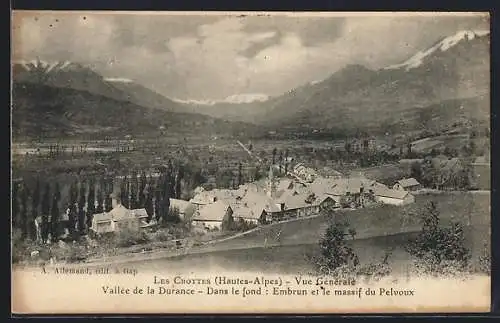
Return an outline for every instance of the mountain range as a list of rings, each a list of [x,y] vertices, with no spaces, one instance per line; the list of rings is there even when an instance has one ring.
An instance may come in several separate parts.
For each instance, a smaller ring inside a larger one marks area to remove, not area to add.
[[[37,60],[30,62],[14,62],[13,67],[12,104],[12,130],[14,138],[83,136],[90,135],[100,136],[105,135],[113,136],[126,134],[143,135],[154,135],[164,132],[171,134],[200,135],[228,134],[233,135],[243,133],[247,135],[257,131],[257,126],[242,122],[234,122],[189,112],[184,106],[149,89],[133,81],[125,79],[105,78],[88,66],[72,62],[60,62],[50,63]]]
[[[225,111],[229,111],[227,117],[232,120],[246,121],[273,127],[277,129],[288,128],[294,131],[301,129],[352,131],[360,128],[372,131],[386,131],[381,125],[389,126],[393,129],[408,130],[420,127],[420,114],[426,114],[425,110],[433,110],[437,106],[442,106],[447,119],[439,123],[455,123],[453,116],[472,116],[487,122],[489,115],[489,103],[490,83],[489,50],[489,31],[461,31],[437,42],[429,48],[420,51],[401,63],[377,70],[372,70],[360,65],[349,65],[321,81],[311,82],[277,97],[273,97],[266,101],[235,105],[221,104],[199,107],[194,112],[222,117]]]
[[[313,131],[349,134],[362,129],[372,133],[401,132],[422,129],[422,121],[430,128],[448,127],[463,118],[486,124],[489,119],[490,68],[489,61],[489,31],[462,31],[436,42],[430,47],[422,50],[400,63],[377,70],[372,70],[360,65],[348,65],[324,80],[311,82],[275,97],[250,94],[235,95],[220,102],[195,102],[170,99],[132,80],[116,78],[105,78],[88,66],[72,62],[49,63],[38,60],[30,62],[14,62],[13,67],[13,134],[18,135],[35,135],[43,129],[44,133],[54,131],[58,135],[72,135],[83,132],[105,132],[156,131],[160,125],[168,126],[171,131],[192,131],[199,134],[214,131],[233,134],[239,130],[257,134],[267,130],[282,131]]]

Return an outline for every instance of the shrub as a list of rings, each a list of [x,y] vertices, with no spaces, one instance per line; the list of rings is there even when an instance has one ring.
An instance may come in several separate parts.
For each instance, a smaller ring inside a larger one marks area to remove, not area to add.
[[[318,271],[322,273],[330,273],[338,268],[352,267],[356,267],[359,263],[358,257],[351,248],[347,245],[345,237],[348,235],[348,225],[337,222],[333,222],[327,229],[325,234],[319,242],[320,250],[320,256],[315,259],[315,265]]]
[[[146,243],[149,241],[148,237],[145,232],[141,231],[124,230],[117,233],[117,234],[115,238],[115,243],[117,247],[129,247],[135,245]]]
[[[469,251],[465,246],[465,241],[463,227],[460,223],[452,223],[451,227],[439,227],[439,212],[435,203],[431,201],[426,206],[421,214],[422,228],[420,232],[416,238],[412,240],[405,246],[407,251],[413,256],[417,258],[416,267],[418,272],[428,274],[451,274],[456,271],[463,271],[468,268],[469,262],[471,256]]]
[[[240,218],[236,221],[232,222],[230,229],[233,231],[240,232],[244,232],[252,229],[258,226],[256,224],[245,220],[241,218]]]
[[[482,253],[479,257],[479,259],[477,271],[481,273],[484,273],[490,275],[491,273],[491,250],[489,244],[485,242],[483,248]]]

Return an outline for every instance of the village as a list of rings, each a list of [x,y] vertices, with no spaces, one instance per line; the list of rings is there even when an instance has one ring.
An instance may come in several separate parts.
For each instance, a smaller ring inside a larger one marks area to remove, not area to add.
[[[170,198],[170,208],[177,212],[182,222],[189,222],[195,230],[218,231],[230,230],[234,223],[245,223],[249,228],[287,220],[317,215],[323,210],[341,208],[360,208],[372,206],[376,204],[406,205],[416,201],[411,192],[420,189],[421,185],[413,178],[401,179],[392,188],[362,176],[345,176],[337,172],[327,177],[321,176],[313,169],[307,167],[298,162],[286,175],[276,164],[270,167],[267,178],[241,185],[236,189],[217,189],[207,190],[202,187],[195,188],[195,196],[188,201]],[[148,215],[145,209],[129,209],[120,203],[119,194],[113,194],[113,209],[108,212],[95,214],[90,229],[98,234],[120,231],[124,229],[135,230],[150,227],[154,223],[147,221]]]
[[[194,155],[181,155],[174,150],[173,155],[160,155],[153,162],[145,160],[131,169],[112,173],[100,172],[71,178],[65,183],[47,186],[41,193],[36,181],[32,194],[21,184],[17,194],[20,209],[15,209],[21,229],[27,227],[28,242],[19,248],[19,259],[35,261],[41,258],[52,261],[91,261],[112,255],[126,259],[130,254],[158,251],[188,252],[192,247],[216,243],[281,223],[305,219],[386,205],[403,207],[410,204],[416,204],[416,195],[432,190],[464,189],[456,180],[463,170],[462,161],[449,155],[440,155],[430,163],[427,155],[413,152],[410,145],[405,149],[395,149],[372,140],[350,140],[330,151],[327,162],[321,159],[322,151],[330,148],[297,149],[250,143],[246,145],[234,139],[232,145],[218,146],[214,144],[208,147],[209,158],[201,158]],[[471,165],[476,172],[467,175],[474,181],[482,174],[475,169],[482,165],[479,157]],[[363,159],[373,159],[374,164],[362,164]],[[23,222],[23,216],[31,215],[33,221]],[[198,161],[201,167],[193,166],[189,159]],[[383,169],[383,176],[373,174]],[[48,252],[54,256],[41,255]]]

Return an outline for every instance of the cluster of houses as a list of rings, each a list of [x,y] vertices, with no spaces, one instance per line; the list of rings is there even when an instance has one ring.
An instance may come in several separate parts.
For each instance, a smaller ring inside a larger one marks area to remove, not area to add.
[[[405,205],[415,202],[415,197],[410,192],[421,188],[420,184],[413,178],[399,180],[392,188],[361,176],[357,177],[343,177],[337,172],[332,177],[324,177],[298,163],[288,177],[275,177],[275,169],[271,167],[267,178],[242,185],[237,189],[221,189],[205,190],[200,187],[195,190],[195,196],[189,201],[170,199],[170,208],[176,208],[182,220],[191,222],[193,226],[207,230],[226,230],[236,221],[243,221],[254,224],[265,224],[314,215],[320,213],[322,209],[346,207],[354,208],[367,206],[373,203],[379,203],[395,205]],[[117,199],[113,199],[113,209],[109,212],[93,215],[92,230],[99,233],[119,231],[125,228],[137,230],[148,226],[147,219],[147,214],[144,209],[130,210],[121,205]]]

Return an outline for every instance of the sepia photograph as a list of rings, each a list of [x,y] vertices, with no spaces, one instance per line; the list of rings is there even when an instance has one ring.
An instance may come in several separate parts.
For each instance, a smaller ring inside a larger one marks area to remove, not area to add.
[[[491,224],[490,176],[490,16],[484,12],[213,12],[13,11],[11,25],[11,224],[12,312],[20,314],[139,313],[321,313],[490,312]]]

